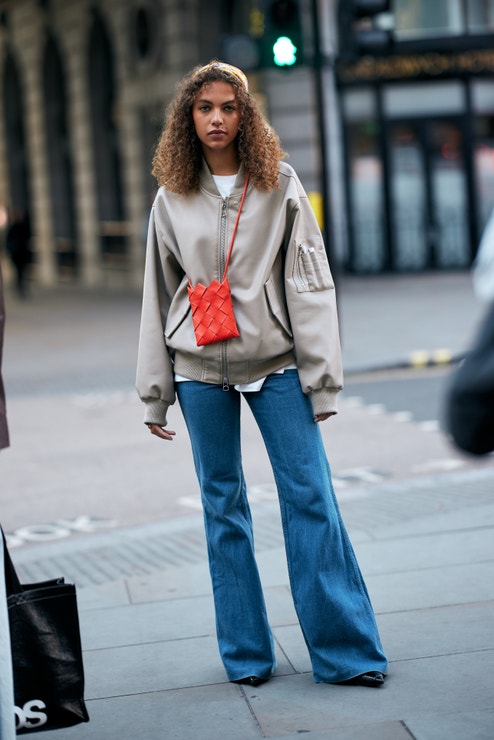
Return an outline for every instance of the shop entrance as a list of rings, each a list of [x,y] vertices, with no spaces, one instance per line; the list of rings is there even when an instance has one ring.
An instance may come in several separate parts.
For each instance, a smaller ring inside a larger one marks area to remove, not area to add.
[[[386,140],[388,149],[389,177],[389,190],[390,268],[401,271],[465,268],[471,263],[471,243],[469,223],[469,205],[465,143],[461,120],[453,118],[441,119],[436,118],[388,122]]]

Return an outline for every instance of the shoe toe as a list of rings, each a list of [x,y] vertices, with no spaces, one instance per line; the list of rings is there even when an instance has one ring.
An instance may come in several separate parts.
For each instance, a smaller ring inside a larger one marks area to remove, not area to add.
[[[368,672],[361,674],[350,679],[339,683],[343,685],[353,685],[371,687],[375,687],[377,688],[383,685],[385,677],[381,672],[377,671],[368,671]]]
[[[380,687],[384,682],[384,676],[381,672],[375,671],[370,671],[361,675],[357,677],[359,685],[371,687]]]
[[[233,683],[249,685],[254,687],[262,684],[268,681],[268,678],[263,678],[253,675],[254,676],[249,676],[233,681]]]

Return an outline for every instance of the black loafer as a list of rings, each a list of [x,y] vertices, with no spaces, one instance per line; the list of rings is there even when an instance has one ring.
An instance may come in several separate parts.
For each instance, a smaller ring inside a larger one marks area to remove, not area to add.
[[[260,685],[268,681],[268,678],[263,678],[256,676],[248,676],[231,682],[241,684],[246,684],[255,687]]]
[[[353,678],[340,683],[343,685],[356,685],[368,687],[373,687],[378,688],[384,684],[385,676],[381,672],[375,671],[369,671]]]

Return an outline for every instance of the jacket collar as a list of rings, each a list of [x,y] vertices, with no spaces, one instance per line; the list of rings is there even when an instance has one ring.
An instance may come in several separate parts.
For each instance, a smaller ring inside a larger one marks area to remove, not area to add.
[[[200,172],[200,187],[208,193],[217,197],[221,197],[218,191],[210,170],[205,159],[203,158],[201,171]],[[241,194],[244,186],[246,173],[244,165],[241,162],[239,169],[231,195],[236,195]]]

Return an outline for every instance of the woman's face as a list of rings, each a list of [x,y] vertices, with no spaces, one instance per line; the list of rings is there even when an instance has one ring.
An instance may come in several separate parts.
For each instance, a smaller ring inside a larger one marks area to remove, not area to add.
[[[232,150],[239,129],[240,119],[240,114],[234,87],[229,83],[218,80],[203,85],[198,92],[192,110],[192,114],[196,132],[204,151],[219,152]]]

